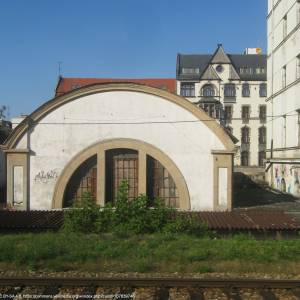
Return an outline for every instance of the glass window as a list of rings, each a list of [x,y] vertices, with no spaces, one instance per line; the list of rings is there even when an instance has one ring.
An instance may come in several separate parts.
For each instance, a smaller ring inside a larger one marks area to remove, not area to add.
[[[219,116],[218,107],[213,103],[205,103],[201,105],[201,106],[206,113],[211,117],[214,118],[218,118]]]
[[[249,166],[249,152],[247,151],[242,151],[241,154],[241,165],[244,166]]]
[[[267,97],[267,85],[265,83],[261,83],[263,84],[260,84],[259,89],[259,96],[262,97]]]
[[[266,109],[267,111],[266,105],[260,105],[259,110],[259,118],[261,123],[265,123],[266,121]]]
[[[181,90],[180,92],[181,96],[188,97],[194,97],[195,95],[195,83],[181,83]]]
[[[235,84],[225,84],[224,91],[224,96],[227,97],[236,97],[236,91]]]
[[[250,106],[246,105],[242,106],[242,120],[244,123],[248,123],[250,118]]]
[[[199,74],[199,68],[182,68],[181,70],[182,74]]]
[[[260,167],[261,165],[261,167],[265,166],[266,152],[264,151],[260,151],[259,154],[259,161],[258,163]]]
[[[266,144],[266,127],[260,127],[259,130],[259,144],[264,144],[262,145]]]
[[[282,69],[282,88],[285,88],[286,86],[286,67],[285,65]]]
[[[300,54],[299,54],[296,59],[296,79],[299,79],[300,77]]]
[[[245,97],[250,97],[250,87],[248,83],[246,83],[242,85],[242,96]]]
[[[241,130],[241,142],[245,144],[249,144],[250,142],[250,131],[249,127],[243,127]]]
[[[214,97],[215,95],[215,90],[213,86],[211,85],[205,85],[202,89],[202,95],[205,97]]]
[[[283,18],[283,37],[284,39],[287,35],[287,16],[286,14]]]
[[[227,105],[226,104],[225,109],[224,115],[225,121],[226,122],[230,123],[232,120],[232,112],[233,110],[231,105]]]

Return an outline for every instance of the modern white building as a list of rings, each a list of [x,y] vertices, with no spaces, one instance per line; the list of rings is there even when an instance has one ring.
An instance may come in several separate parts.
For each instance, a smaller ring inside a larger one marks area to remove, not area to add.
[[[268,95],[267,102],[268,116],[267,125],[268,131],[267,154],[267,171],[269,183],[274,187],[283,191],[299,196],[300,194],[300,187],[299,183],[300,177],[300,0],[268,0],[268,14],[267,18],[268,28]]]
[[[210,117],[218,119],[222,125],[226,126],[229,132],[239,140],[235,160],[235,170],[243,172],[247,174],[264,174],[264,165],[266,145],[266,117],[267,113],[266,104],[267,89],[266,84],[267,59],[265,55],[260,54],[261,50],[257,48],[246,49],[245,54],[226,54],[221,44],[219,44],[214,54],[204,55],[190,55],[178,54],[176,75],[177,83],[177,93],[186,98],[194,104],[204,109]]]
[[[122,180],[127,180],[129,184],[129,197],[133,198],[141,194],[146,194],[151,198],[159,197],[164,199],[167,205],[183,210],[206,211],[231,210],[232,180],[234,145],[229,135],[217,122],[184,98],[164,90],[132,82],[111,82],[81,86],[67,91],[47,102],[29,115],[16,126],[5,144],[0,146],[6,157],[7,197],[7,204],[14,209],[32,210],[45,209],[60,209],[69,206],[87,191],[91,193],[100,205],[115,201],[118,187]],[[167,87],[169,81],[159,80],[160,84]]]

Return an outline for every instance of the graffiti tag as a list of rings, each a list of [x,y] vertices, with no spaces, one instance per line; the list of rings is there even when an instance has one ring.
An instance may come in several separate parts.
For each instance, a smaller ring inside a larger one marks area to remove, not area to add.
[[[42,170],[35,176],[34,181],[37,182],[44,183],[48,183],[50,181],[54,180],[58,178],[58,174],[56,170],[51,170],[47,172],[46,172]]]

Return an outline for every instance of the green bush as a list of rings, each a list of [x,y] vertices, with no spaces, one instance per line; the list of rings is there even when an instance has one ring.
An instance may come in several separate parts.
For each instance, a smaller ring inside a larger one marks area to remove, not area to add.
[[[190,234],[198,236],[205,236],[213,234],[209,231],[207,224],[201,222],[197,216],[193,214],[181,213],[176,213],[174,217],[171,219],[169,221],[164,228],[164,231],[168,233],[181,233]]]
[[[108,204],[103,207],[98,206],[95,200],[90,193],[84,193],[80,202],[75,204],[72,209],[66,211],[64,225],[64,230],[68,232],[82,232],[87,233],[92,232],[96,233],[113,232],[119,236],[126,237],[132,234],[141,234],[159,232],[164,232],[165,234],[182,233],[197,235],[204,235],[209,233],[208,229],[206,225],[200,222],[196,215],[190,214],[177,213],[173,208],[167,207],[162,199],[157,199],[151,200],[145,195],[140,195],[132,200],[128,198],[128,193],[129,187],[127,181],[122,181],[118,190],[117,198],[114,206]]]

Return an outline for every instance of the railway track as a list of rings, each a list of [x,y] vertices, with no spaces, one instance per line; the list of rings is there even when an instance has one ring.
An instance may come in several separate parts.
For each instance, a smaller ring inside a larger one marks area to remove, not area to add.
[[[12,300],[23,299],[45,300],[76,299],[124,299],[147,300],[214,300],[214,299],[225,300],[229,299],[236,300],[277,300],[295,300],[300,299],[300,280],[266,280],[244,279],[206,279],[184,278],[84,278],[58,277],[7,277],[5,278],[0,278],[0,299]]]

